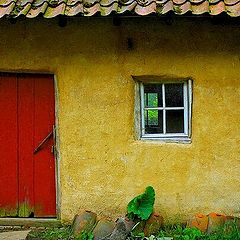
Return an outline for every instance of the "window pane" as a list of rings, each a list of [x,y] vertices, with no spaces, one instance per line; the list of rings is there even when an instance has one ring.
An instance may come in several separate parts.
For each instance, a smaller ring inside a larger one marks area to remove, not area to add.
[[[156,93],[146,93],[147,96],[146,107],[158,107],[158,94]]]
[[[184,110],[167,110],[166,113],[166,132],[169,133],[184,133]]]
[[[151,134],[158,133],[163,133],[163,115],[162,110],[145,110],[144,114],[145,122],[145,133]]]
[[[166,107],[183,107],[183,83],[180,83],[176,84],[165,84],[165,99]]]
[[[150,85],[144,85],[144,99],[145,107],[162,107],[162,85],[160,84],[152,84]]]

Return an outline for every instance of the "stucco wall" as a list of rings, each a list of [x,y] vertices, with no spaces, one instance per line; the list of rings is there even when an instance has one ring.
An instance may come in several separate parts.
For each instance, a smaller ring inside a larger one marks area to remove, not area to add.
[[[50,72],[56,74],[58,93],[58,121],[60,156],[60,216],[63,221],[71,220],[74,214],[80,209],[88,209],[103,215],[117,216],[125,213],[127,203],[136,195],[143,192],[146,186],[151,185],[155,188],[157,194],[155,208],[168,218],[185,217],[197,212],[207,213],[213,211],[239,215],[240,211],[240,147],[240,47],[239,43],[240,35],[239,27],[232,25],[214,25],[209,20],[177,18],[170,26],[160,19],[144,18],[123,19],[121,26],[113,26],[111,18],[88,18],[84,19],[72,18],[64,29],[57,26],[57,20],[32,19],[11,24],[6,20],[0,20],[0,71],[20,71]],[[134,139],[134,82],[130,75],[173,75],[181,77],[192,77],[193,83],[192,144],[144,142]],[[133,38],[133,49],[129,51],[126,38]]]

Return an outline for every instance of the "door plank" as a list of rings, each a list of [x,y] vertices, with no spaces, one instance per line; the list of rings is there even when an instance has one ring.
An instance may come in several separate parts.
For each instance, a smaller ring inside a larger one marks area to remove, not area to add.
[[[34,180],[35,202],[35,217],[56,217],[56,200],[55,177],[55,165],[54,156],[51,150],[53,143],[53,138],[51,137],[34,156]],[[34,123],[34,143],[35,149],[43,139],[52,131],[55,120],[55,112],[54,83],[52,75],[35,75],[35,90]]]
[[[0,77],[0,174],[0,216],[17,216],[18,202],[18,180],[17,182],[18,174],[18,145],[17,141],[18,137],[17,130],[18,130],[17,117],[17,79],[15,74],[1,74]]]
[[[34,103],[34,78],[31,77],[31,75],[26,76],[24,75],[18,75],[18,113],[19,137],[18,141],[19,147],[19,202],[18,217],[26,217],[33,216],[34,208],[34,204],[33,173],[34,164],[33,163],[33,139],[34,125],[33,121]]]

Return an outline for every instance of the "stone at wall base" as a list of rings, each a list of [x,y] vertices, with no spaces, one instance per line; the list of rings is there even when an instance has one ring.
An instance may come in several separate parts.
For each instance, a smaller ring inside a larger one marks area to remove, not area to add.
[[[160,214],[156,213],[152,213],[148,220],[146,222],[144,229],[144,234],[147,238],[148,237],[152,235],[155,235],[159,233],[160,229],[163,225],[164,218],[163,220],[163,218]]]
[[[193,217],[188,221],[187,226],[187,227],[192,228],[194,227],[198,229],[203,233],[207,233],[210,234],[217,231],[222,228],[228,228],[228,226],[226,226],[226,223],[229,223],[229,228],[231,228],[231,223],[232,223],[238,226],[240,230],[240,219],[236,217],[223,215],[224,214],[212,213],[211,213],[207,215],[202,214],[198,214]]]
[[[90,211],[85,211],[79,214],[75,215],[72,226],[72,230],[74,235],[76,236],[80,234],[82,231],[91,232],[93,229],[96,223],[97,219],[97,214]]]
[[[203,233],[205,233],[207,231],[208,227],[208,216],[203,214],[197,214],[194,216],[188,221],[187,226],[187,227],[191,228],[195,228],[194,227],[198,229]]]
[[[93,231],[94,239],[95,240],[97,240],[108,239],[108,238],[112,233],[115,227],[115,222],[111,220],[106,218],[103,218],[99,220],[96,226]]]
[[[109,238],[106,238],[106,240],[125,240],[129,234],[132,229],[133,225],[134,227],[134,222],[130,220],[127,218],[120,218],[116,220],[116,225],[112,233]]]
[[[215,232],[219,229],[223,227],[225,223],[227,218],[226,217],[225,215],[215,213],[212,213],[208,214],[208,226],[207,233],[210,233],[208,234]]]

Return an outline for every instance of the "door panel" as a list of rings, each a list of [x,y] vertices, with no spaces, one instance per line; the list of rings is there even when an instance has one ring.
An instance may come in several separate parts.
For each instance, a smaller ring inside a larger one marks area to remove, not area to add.
[[[51,151],[53,140],[52,136],[42,145],[35,154],[34,151],[42,140],[52,131],[55,120],[54,117],[54,83],[52,75],[26,74],[3,74],[0,78],[0,172],[0,216],[39,217],[56,217],[55,165],[54,156]]]
[[[18,127],[17,122],[17,81],[15,75],[8,75],[7,77],[0,75],[0,173],[0,216],[16,216],[18,209],[18,168],[17,155],[18,157],[17,131]]]
[[[33,119],[34,105],[34,79],[20,75],[16,78],[18,79],[18,124],[19,128],[18,130],[19,138],[18,136],[19,154],[18,158],[19,164],[19,194],[19,202],[18,217],[26,217],[30,216],[33,211],[34,213],[34,196],[33,181],[34,183],[33,169],[34,165],[33,160],[33,145],[34,123]]]
[[[34,171],[35,179],[34,177],[35,200],[35,216],[40,217],[46,216],[51,217],[56,215],[56,205],[55,194],[49,194],[49,192],[55,192],[55,164],[52,150],[53,142],[53,136],[44,144],[43,148],[34,155],[34,160],[35,166]],[[51,76],[46,77],[38,76],[35,81],[35,112],[34,116],[35,124],[35,132],[34,143],[36,148],[41,141],[51,132],[53,131],[54,119],[54,95],[51,93],[54,92],[54,85]],[[46,179],[48,179],[48,183],[46,183]]]

